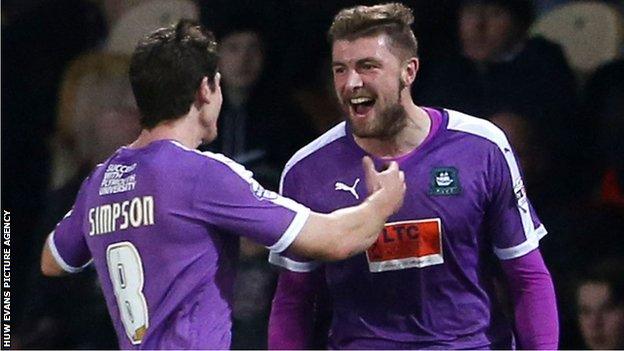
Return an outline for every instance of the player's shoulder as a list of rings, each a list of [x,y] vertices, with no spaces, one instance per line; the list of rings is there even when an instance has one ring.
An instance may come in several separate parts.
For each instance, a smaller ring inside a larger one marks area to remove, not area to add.
[[[284,169],[283,174],[285,174],[295,166],[300,167],[304,164],[306,160],[309,160],[311,155],[320,155],[331,152],[330,147],[333,143],[341,140],[346,137],[346,123],[343,121],[297,151],[287,162]]]
[[[217,167],[217,168],[232,172],[245,179],[250,179],[253,177],[253,173],[247,169],[242,165],[222,154],[208,151],[200,151],[196,149],[191,149],[186,147],[178,142],[172,141],[173,145],[183,151],[186,156],[196,161],[198,165],[203,167],[207,164],[213,168]]]
[[[482,140],[488,144],[493,144],[501,149],[509,147],[509,143],[504,132],[498,127],[490,121],[457,111],[446,109],[448,116],[448,122],[447,129],[453,132],[464,133],[473,136]]]

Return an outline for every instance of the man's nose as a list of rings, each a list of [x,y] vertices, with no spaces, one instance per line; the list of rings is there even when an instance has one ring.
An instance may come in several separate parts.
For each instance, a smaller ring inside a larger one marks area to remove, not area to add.
[[[363,86],[363,82],[360,75],[357,71],[353,70],[350,70],[348,74],[346,84],[346,88],[349,90],[355,90],[362,87]]]

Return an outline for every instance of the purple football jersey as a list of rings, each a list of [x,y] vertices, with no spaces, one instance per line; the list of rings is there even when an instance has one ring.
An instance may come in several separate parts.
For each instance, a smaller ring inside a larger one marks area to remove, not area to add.
[[[406,176],[407,191],[403,207],[388,220],[377,241],[364,253],[343,261],[324,264],[325,274],[333,305],[333,315],[329,338],[330,348],[381,349],[441,349],[512,348],[514,343],[510,324],[503,315],[494,290],[496,259],[506,260],[522,256],[538,247],[538,240],[547,233],[527,199],[516,159],[503,132],[489,122],[454,111],[425,108],[433,122],[430,133],[420,146],[408,154],[396,159]],[[361,159],[367,153],[355,143],[347,123],[343,122],[295,154],[286,166],[282,176],[281,190],[283,194],[300,202],[315,211],[326,213],[342,207],[356,205],[367,196]],[[272,252],[268,260],[292,271],[304,272],[316,269],[320,263],[300,258],[286,251],[281,254]],[[388,160],[375,159],[378,168]]]
[[[238,252],[238,235],[245,236],[276,251],[285,250],[300,232],[309,214],[310,209],[262,188],[243,167],[220,155],[188,149],[175,141],[161,140],[139,149],[121,148],[104,163],[98,166],[83,184],[73,208],[58,225],[48,240],[51,250],[58,263],[67,271],[76,272],[93,260],[122,349],[224,349],[230,347],[232,289]]]

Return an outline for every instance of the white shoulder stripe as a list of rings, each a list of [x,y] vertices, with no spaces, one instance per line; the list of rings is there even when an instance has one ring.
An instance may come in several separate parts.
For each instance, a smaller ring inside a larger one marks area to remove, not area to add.
[[[462,113],[457,111],[447,110],[449,118],[448,129],[458,131],[464,132],[482,137],[498,145],[502,152],[504,147],[509,147],[509,144],[503,131],[495,125],[489,121]]]
[[[76,273],[81,271],[91,263],[92,259],[82,266],[76,267],[70,265],[63,259],[59,253],[54,241],[54,237],[55,231],[52,231],[49,235],[47,241],[51,253],[55,260],[63,270],[69,273]]]
[[[497,145],[505,159],[511,175],[511,187],[513,190],[516,184],[521,184],[522,181],[518,165],[509,143],[503,131],[489,121],[471,116],[463,113],[447,109],[449,117],[448,129],[472,134],[486,139]],[[518,206],[518,210],[526,240],[522,243],[515,247],[507,249],[493,248],[498,257],[502,259],[509,259],[519,257],[529,252],[538,246],[539,241],[546,233],[546,229],[542,226],[536,229],[533,225],[530,210],[523,210]]]
[[[239,164],[233,160],[222,154],[215,153],[207,151],[203,152],[195,149],[190,149],[178,142],[172,140],[171,143],[186,151],[192,152],[199,155],[222,163],[227,166],[231,169],[238,175],[250,184],[253,178],[253,173],[245,168],[244,166]]]
[[[343,121],[332,128],[319,137],[296,152],[289,160],[286,164],[281,176],[279,187],[280,195],[283,191],[283,182],[286,174],[294,165],[306,157],[328,144],[346,135],[346,122]]]

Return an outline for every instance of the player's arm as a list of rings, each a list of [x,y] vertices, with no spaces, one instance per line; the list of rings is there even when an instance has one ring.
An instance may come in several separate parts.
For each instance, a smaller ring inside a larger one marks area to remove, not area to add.
[[[44,245],[41,256],[41,271],[43,275],[53,277],[62,276],[68,273],[76,273],[81,271],[91,263],[91,256],[81,231],[75,227],[77,220],[70,216],[66,216],[49,235]]]
[[[502,267],[507,279],[514,309],[515,332],[521,349],[550,350],[557,349],[559,332],[556,300],[553,282],[538,248],[521,257],[502,261]]]
[[[47,242],[44,245],[41,256],[41,271],[43,275],[53,277],[66,275],[67,273],[57,262],[53,256],[50,248]]]
[[[367,186],[370,194],[364,202],[356,206],[340,209],[328,214],[324,214],[312,212],[298,235],[288,249],[298,255],[326,261],[342,260],[364,251],[373,244],[382,230],[387,218],[398,210],[402,206],[405,190],[404,173],[400,171],[396,162],[392,162],[385,171],[377,172],[372,161],[368,156],[363,159]]]
[[[293,349],[306,349],[311,348],[314,325],[315,308],[319,290],[324,282],[320,269],[310,272],[295,272],[284,270],[280,273],[271,309],[268,330],[268,348],[272,350]]]
[[[520,347],[524,349],[556,349],[558,345],[558,319],[556,301],[552,280],[539,251],[539,240],[548,233],[537,215],[528,198],[522,180],[519,165],[504,135],[499,138],[500,147],[489,154],[488,183],[490,202],[486,217],[496,256],[499,258],[507,280],[514,309],[514,329]]]
[[[57,225],[55,229],[49,234],[42,251],[40,264],[42,273],[47,276],[61,276],[67,273],[75,273],[80,271],[91,262],[91,255],[82,232],[83,214],[84,206],[84,198],[81,187],[75,203],[73,207]]]

